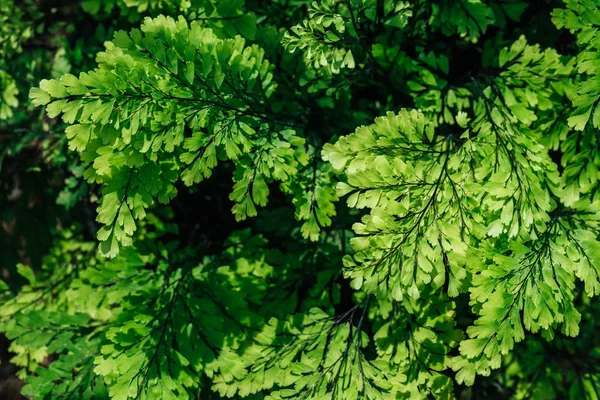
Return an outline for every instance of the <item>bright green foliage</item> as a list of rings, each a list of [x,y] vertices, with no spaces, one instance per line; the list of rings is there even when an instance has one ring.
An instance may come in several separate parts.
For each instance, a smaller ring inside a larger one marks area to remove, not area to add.
[[[525,330],[535,333],[540,332],[546,338],[552,339],[558,326],[563,334],[570,336],[578,336],[581,316],[574,305],[575,276],[585,283],[585,294],[595,296],[600,288],[598,251],[600,244],[596,239],[598,226],[597,215],[583,212],[581,217],[577,213],[557,211],[543,232],[537,233],[537,239],[524,243],[511,242],[502,250],[490,247],[475,252],[470,259],[470,266],[473,270],[473,285],[470,290],[472,303],[479,309],[479,317],[467,331],[470,338],[461,343],[461,353],[467,358],[457,362],[455,368],[460,370],[456,380],[472,383],[475,372],[489,375],[489,368],[498,368],[501,364],[501,356],[511,351],[515,343],[525,339]]]
[[[503,70],[491,83],[492,88],[503,100],[503,105],[507,107],[514,116],[527,126],[538,119],[539,114],[551,113],[556,117],[556,110],[553,110],[554,100],[572,93],[572,84],[571,79],[572,69],[572,63],[564,63],[560,55],[553,49],[541,50],[539,45],[529,46],[525,37],[523,35],[508,48],[503,48],[498,56],[498,67]]]
[[[535,153],[539,146],[514,132],[511,116],[485,98],[475,105],[475,111],[482,114],[471,124],[473,131],[439,132],[420,112],[403,110],[397,115],[389,114],[376,120],[374,125],[358,128],[355,134],[343,138],[333,146],[328,146],[324,151],[326,157],[336,169],[344,171],[348,181],[338,184],[338,194],[348,196],[348,206],[358,208],[368,208],[372,210],[353,230],[359,235],[351,240],[358,254],[345,260],[345,266],[355,288],[364,287],[370,293],[383,293],[400,301],[405,294],[416,299],[424,286],[447,287],[448,295],[457,296],[465,276],[464,266],[468,247],[485,234],[496,237],[505,232],[510,237],[527,234],[535,218],[545,221],[550,205],[547,194],[540,186],[540,178],[535,172],[544,160]],[[521,150],[521,154],[509,151],[514,147]],[[472,209],[480,209],[476,215]]]
[[[391,0],[87,0],[47,10],[41,1],[0,4],[0,309],[0,330],[10,341],[11,362],[25,383],[23,394],[35,399],[451,399],[599,399],[598,296],[600,292],[600,4],[593,0],[530,2],[514,0],[401,1]]]
[[[219,159],[233,160],[236,165],[235,184],[230,198],[237,203],[232,210],[238,220],[257,215],[256,207],[266,205],[269,190],[266,183],[274,180],[285,181],[296,172],[298,163],[306,162],[301,149],[302,140],[263,110],[256,110],[252,102],[270,97],[275,89],[271,69],[261,49],[256,46],[245,47],[242,38],[222,40],[196,22],[189,26],[184,20],[159,17],[153,20],[147,19],[141,30],[117,33],[113,42],[108,44],[106,51],[98,55],[99,67],[94,71],[76,76],[66,75],[59,80],[42,81],[39,89],[33,89],[30,95],[35,105],[46,105],[50,117],[61,115],[64,122],[73,124],[66,131],[70,149],[81,153],[81,160],[89,164],[84,175],[88,182],[104,183],[97,221],[103,225],[98,234],[102,253],[111,256],[116,255],[120,245],[128,246],[136,229],[136,220],[144,219],[147,208],[156,201],[167,204],[176,194],[174,183],[180,179],[187,185],[195,184],[210,176]],[[191,137],[185,138],[185,129],[191,130]]]
[[[469,176],[468,163],[460,163],[455,154],[456,145],[461,138],[449,136],[437,141],[433,127],[420,112],[403,110],[397,115],[389,114],[376,120],[374,125],[358,128],[356,133],[343,138],[334,146],[328,146],[323,150],[326,157],[337,170],[344,170],[349,182],[338,184],[338,195],[348,195],[348,206],[359,208],[370,208],[372,212],[353,227],[358,236],[350,240],[357,252],[353,259],[347,256],[344,263],[355,290],[364,287],[368,293],[380,293],[399,301],[406,295],[417,299],[425,284],[441,288],[448,278],[449,294],[456,296],[465,274],[463,268],[467,247],[463,239],[474,227],[464,211],[477,205],[477,198],[466,199],[462,188],[455,183],[463,181]]]
[[[597,169],[598,161],[597,156],[596,133],[600,125],[600,109],[597,105],[600,101],[600,74],[598,52],[600,37],[597,32],[600,21],[600,12],[596,3],[587,1],[567,1],[565,9],[556,9],[553,13],[553,22],[560,28],[566,28],[577,34],[577,43],[581,49],[575,61],[577,70],[580,74],[577,85],[577,92],[572,94],[571,98],[575,111],[567,117],[568,126],[574,128],[575,132],[564,133],[561,149],[563,153],[562,163],[565,167],[564,184],[569,197],[566,201],[570,204],[578,201],[581,195],[591,195],[594,200],[597,189]]]
[[[600,25],[600,11],[595,1],[565,1],[567,9],[556,9],[553,13],[553,21],[558,28],[565,28],[577,33],[577,44],[582,48],[577,58],[577,70],[582,76],[577,87],[577,93],[572,100],[575,110],[568,120],[570,126],[577,130],[583,130],[590,119],[595,128],[600,128],[600,111],[598,104],[600,97],[600,58],[598,54],[600,47],[600,35],[597,30]]]
[[[298,50],[304,51],[304,58],[307,63],[318,69],[322,67],[333,73],[338,73],[341,68],[355,68],[355,63],[351,49],[344,48],[344,37],[346,30],[346,23],[342,15],[336,13],[333,9],[337,3],[333,0],[314,2],[309,7],[309,19],[304,21],[301,25],[294,26],[283,38],[283,44],[291,52]]]

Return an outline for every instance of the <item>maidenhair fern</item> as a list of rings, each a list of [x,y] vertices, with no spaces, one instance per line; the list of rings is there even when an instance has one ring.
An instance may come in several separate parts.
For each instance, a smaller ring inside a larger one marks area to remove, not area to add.
[[[90,164],[84,175],[88,182],[102,183],[104,187],[97,220],[103,225],[98,235],[103,253],[113,256],[117,254],[120,245],[128,246],[136,229],[135,220],[144,219],[147,210],[154,202],[167,203],[177,194],[174,183],[180,179],[187,185],[195,184],[210,176],[219,159],[230,159],[236,164],[235,184],[230,198],[236,202],[233,211],[238,219],[256,215],[256,207],[266,205],[268,193],[267,181],[285,181],[297,171],[297,166],[306,160],[302,147],[303,142],[285,122],[278,121],[270,110],[261,104],[266,103],[276,87],[270,65],[264,58],[264,53],[257,45],[247,46],[241,38],[221,40],[212,31],[195,22],[188,26],[186,20],[158,17],[127,34],[121,31],[98,57],[98,69],[78,76],[66,75],[59,80],[42,81],[39,89],[32,90],[31,95],[34,105],[46,105],[50,117],[61,115],[64,122],[72,124],[65,131],[71,149],[80,152],[83,161]],[[192,133],[186,138],[186,129]]]
[[[257,1],[253,0],[89,0],[48,11],[35,1],[0,5],[0,109],[2,150],[1,242],[8,250],[0,256],[0,330],[8,339],[17,376],[25,381],[22,394],[35,399],[110,399],[263,398],[270,399],[599,398],[596,296],[600,293],[600,83],[600,4],[591,0],[566,0],[562,3],[509,0],[408,1],[374,0]],[[47,221],[28,223],[37,209],[47,211]],[[45,238],[37,255],[30,249],[35,236]]]

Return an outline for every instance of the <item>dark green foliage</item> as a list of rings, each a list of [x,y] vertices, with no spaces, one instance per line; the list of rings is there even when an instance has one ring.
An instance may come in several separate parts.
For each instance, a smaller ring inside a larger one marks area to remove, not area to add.
[[[35,399],[184,399],[188,398],[343,399],[495,398],[504,399],[600,398],[597,296],[600,292],[600,52],[600,3],[594,0],[536,1],[501,0],[413,1],[375,0],[87,0],[71,2],[27,0],[0,4],[0,302],[0,329],[11,342],[12,362],[26,383],[22,394]]]

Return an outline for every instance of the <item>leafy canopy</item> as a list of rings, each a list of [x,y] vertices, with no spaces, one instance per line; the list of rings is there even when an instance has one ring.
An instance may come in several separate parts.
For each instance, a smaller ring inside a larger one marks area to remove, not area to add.
[[[38,1],[0,4],[0,138],[1,230],[0,330],[10,341],[11,360],[25,384],[23,394],[35,399],[107,399],[264,398],[268,399],[599,398],[597,296],[600,292],[600,106],[600,7],[597,1],[523,2],[516,0],[401,1],[389,0],[225,0],[87,0],[49,12]]]

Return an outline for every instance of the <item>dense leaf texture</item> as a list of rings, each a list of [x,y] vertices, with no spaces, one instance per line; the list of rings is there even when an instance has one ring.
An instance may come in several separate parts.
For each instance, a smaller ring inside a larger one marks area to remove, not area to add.
[[[39,89],[30,92],[34,104],[46,105],[50,116],[61,115],[66,123],[78,122],[66,130],[70,148],[80,152],[83,160],[91,164],[85,172],[86,180],[104,184],[102,203],[98,210],[98,220],[103,226],[98,234],[104,254],[115,256],[120,245],[129,245],[136,228],[135,220],[143,219],[147,208],[157,201],[165,204],[177,194],[173,183],[180,179],[188,185],[195,184],[210,176],[220,157],[234,160],[238,166],[232,198],[236,202],[233,211],[238,219],[256,215],[256,205],[266,205],[268,192],[267,181],[274,179],[285,181],[295,171],[298,163],[294,148],[304,143],[288,130],[276,131],[277,122],[253,110],[252,102],[264,103],[275,89],[269,64],[258,46],[245,47],[242,38],[222,40],[200,24],[160,17],[147,22],[129,35],[121,31],[98,58],[100,64],[97,70],[75,77],[67,74],[59,80],[42,81]]]
[[[36,0],[0,4],[0,193],[0,330],[10,341],[11,361],[26,384],[22,393],[35,399],[184,399],[188,398],[343,399],[512,398],[517,399],[600,398],[597,296],[600,292],[600,5],[597,1],[523,2],[516,0],[401,1],[387,0],[244,1],[240,0],[91,0],[55,9],[56,22]]]

